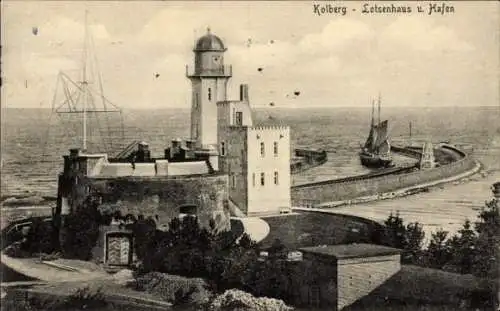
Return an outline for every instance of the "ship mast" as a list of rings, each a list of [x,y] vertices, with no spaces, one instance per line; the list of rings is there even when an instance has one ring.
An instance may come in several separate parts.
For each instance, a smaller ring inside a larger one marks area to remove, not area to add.
[[[68,133],[72,139],[77,139],[76,144],[80,145],[84,151],[90,151],[93,147],[88,144],[92,143],[93,129],[88,134],[88,128],[93,120],[96,124],[96,128],[100,135],[101,144],[96,147],[101,152],[115,152],[114,146],[119,147],[123,141],[124,135],[123,117],[122,110],[117,106],[104,97],[103,90],[102,80],[98,66],[97,58],[93,53],[95,48],[89,23],[88,9],[85,11],[84,39],[82,53],[82,64],[78,74],[77,79],[72,79],[69,75],[62,71],[60,71],[57,77],[56,86],[52,102],[52,112],[50,118],[52,118],[52,113],[56,114],[66,126],[73,124],[71,116],[76,114],[78,120],[77,129],[73,128],[68,128]],[[108,116],[112,113],[118,115],[119,128],[112,129],[110,126]],[[107,133],[104,132],[100,124],[103,120],[97,115],[102,115],[105,119],[104,121],[107,125]],[[98,82],[98,89],[96,90],[91,87],[92,82]],[[46,133],[45,144],[49,138],[50,124]],[[98,96],[101,100],[94,100],[94,96]],[[81,139],[80,137],[80,131],[83,131]],[[59,98],[62,94],[63,99]]]
[[[84,98],[83,99],[83,107],[82,111],[83,119],[83,144],[82,148],[85,152],[87,148],[87,115],[88,87],[88,83],[86,75],[87,52],[88,20],[88,12],[86,9],[85,14],[84,36],[83,55],[82,78],[82,82],[83,94]]]
[[[381,106],[380,108],[381,102],[381,96],[379,92],[378,101],[378,124],[380,127],[381,118],[380,120],[380,116]]]
[[[375,122],[374,118],[375,112],[375,102],[376,101],[372,100],[372,106],[371,121],[371,128],[373,128],[375,123],[373,122]]]
[[[410,120],[409,125],[409,145],[411,148],[412,144],[412,124]]]

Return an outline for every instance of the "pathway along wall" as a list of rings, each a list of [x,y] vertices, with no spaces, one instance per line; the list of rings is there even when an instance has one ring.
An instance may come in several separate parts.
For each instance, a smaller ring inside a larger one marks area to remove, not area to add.
[[[441,146],[441,148],[452,150],[464,157],[455,162],[428,170],[417,171],[401,174],[387,174],[375,176],[366,176],[365,178],[341,179],[325,181],[294,186],[291,190],[292,206],[301,206],[305,202],[314,202],[317,204],[321,203],[355,199],[363,196],[367,196],[396,191],[400,189],[409,187],[455,176],[461,174],[474,168],[476,164],[474,160],[461,151],[448,146]]]

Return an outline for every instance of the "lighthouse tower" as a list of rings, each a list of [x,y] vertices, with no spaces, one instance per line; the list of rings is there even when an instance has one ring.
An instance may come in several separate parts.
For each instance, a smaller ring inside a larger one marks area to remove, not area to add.
[[[224,65],[224,52],[227,50],[220,38],[210,32],[210,28],[207,28],[207,34],[198,39],[193,50],[195,57],[194,68],[190,68],[186,65],[186,75],[192,82],[191,130],[191,139],[196,142],[196,147],[206,149],[213,147],[217,148],[217,102],[224,101],[227,99],[227,84],[232,75],[232,67]]]
[[[426,169],[430,169],[435,167],[435,159],[433,151],[433,147],[431,143],[429,142],[425,142],[427,143],[424,143],[422,155],[420,161],[420,169],[424,170]]]

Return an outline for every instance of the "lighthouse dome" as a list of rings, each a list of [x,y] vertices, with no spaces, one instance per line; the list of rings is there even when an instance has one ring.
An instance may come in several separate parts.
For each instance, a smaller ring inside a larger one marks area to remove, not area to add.
[[[220,51],[222,52],[226,50],[224,46],[223,42],[219,37],[215,35],[210,32],[210,29],[207,29],[207,34],[198,39],[195,47],[194,51],[198,52],[207,51]]]

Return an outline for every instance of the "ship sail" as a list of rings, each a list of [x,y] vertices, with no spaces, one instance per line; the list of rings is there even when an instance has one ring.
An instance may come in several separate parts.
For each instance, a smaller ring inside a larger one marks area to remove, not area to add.
[[[377,148],[381,146],[383,142],[385,142],[387,139],[387,129],[388,121],[386,120],[382,122],[381,122],[379,126],[377,128],[377,138],[375,143],[375,147]]]
[[[375,145],[375,142],[377,138],[377,126],[375,125],[374,114],[374,103],[372,100],[372,107],[371,122],[370,131],[367,139],[365,143],[364,148],[370,151],[372,151]]]
[[[390,154],[390,145],[388,133],[388,120],[380,121],[380,96],[379,94],[378,105],[378,113],[377,124],[375,124],[374,116],[375,114],[374,107],[374,103],[372,103],[372,114],[370,131],[367,139],[360,153],[359,153],[362,164],[369,167],[387,167],[391,165],[392,160]]]
[[[372,150],[374,147],[377,136],[377,127],[374,125],[372,125],[370,130],[369,135],[365,143],[364,147],[369,150]]]
[[[384,154],[389,152],[388,137],[388,121],[386,120],[382,122],[381,122],[379,126],[378,127],[378,133],[376,142],[374,147],[378,154]]]

